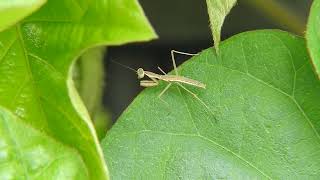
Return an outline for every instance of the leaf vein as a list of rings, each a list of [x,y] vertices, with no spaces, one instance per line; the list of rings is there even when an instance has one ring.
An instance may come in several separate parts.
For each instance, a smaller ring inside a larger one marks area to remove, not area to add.
[[[281,93],[288,97],[295,103],[299,110],[303,115],[308,122],[308,123],[311,127],[318,139],[320,140],[320,136],[318,132],[317,131],[309,118],[305,113],[296,100],[293,96],[274,86],[260,79],[249,73],[245,73],[241,71],[234,69],[221,65],[217,65],[207,64],[209,66],[213,66],[211,67],[218,66],[234,71],[250,77],[258,82],[259,82]]]
[[[190,117],[195,128],[198,135],[200,135],[200,133],[198,127],[197,128],[195,121],[194,123],[194,119],[189,108],[188,104],[185,100],[185,97],[184,99],[181,91],[179,88],[180,87],[177,87],[180,95],[182,98],[187,110]]]
[[[43,118],[47,119],[47,118],[44,111],[42,106],[40,102],[39,93],[36,88],[35,83],[35,82],[31,69],[29,59],[27,55],[27,51],[25,47],[23,38],[21,33],[20,26],[21,25],[17,25],[16,27],[17,37],[20,41],[21,47],[23,51],[24,56],[26,61],[26,68],[31,81],[32,81],[32,86],[35,93],[33,93],[33,95],[38,103],[37,103],[41,113],[43,117]],[[47,123],[46,125],[48,126],[48,123],[49,122],[45,121]]]
[[[0,58],[0,65],[4,60],[4,59],[8,53],[9,51],[12,47],[14,43],[17,39],[16,37],[13,41],[12,39],[12,43],[11,41],[8,47],[4,52],[2,56]]]
[[[211,139],[199,134],[192,134],[176,133],[160,131],[146,130],[140,130],[142,131],[138,131],[130,133],[125,133],[121,135],[129,134],[133,134],[148,133],[162,134],[166,135],[177,136],[182,136],[199,138],[211,143],[219,147],[228,152],[239,159],[244,162],[250,166],[255,169],[265,177],[269,179],[273,179],[265,173],[254,165],[239,155],[228,148]]]

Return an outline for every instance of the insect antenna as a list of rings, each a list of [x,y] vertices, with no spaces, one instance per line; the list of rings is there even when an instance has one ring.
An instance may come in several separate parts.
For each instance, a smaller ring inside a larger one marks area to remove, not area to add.
[[[110,61],[125,68],[133,71],[136,73],[136,70],[130,67],[115,61],[111,59],[110,60]]]

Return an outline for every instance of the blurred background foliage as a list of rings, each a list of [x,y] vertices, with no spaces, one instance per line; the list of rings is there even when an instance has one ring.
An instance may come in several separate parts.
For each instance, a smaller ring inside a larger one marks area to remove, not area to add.
[[[139,87],[139,82],[136,76],[133,72],[118,65],[111,61],[116,61],[136,69],[140,67],[153,71],[158,72],[157,65],[168,72],[173,69],[170,54],[171,49],[192,53],[196,53],[213,45],[205,1],[183,0],[164,0],[160,1],[140,0],[140,3],[159,37],[159,39],[148,42],[133,43],[121,46],[109,47],[107,51],[99,49],[92,50],[86,54],[78,61],[75,76],[82,83],[78,83],[78,89],[87,107],[97,129],[98,134],[101,138],[106,131],[121,114],[134,98],[143,88]],[[238,0],[238,2],[226,19],[222,31],[222,41],[231,36],[246,31],[260,29],[280,29],[294,33],[303,36],[305,32],[305,28],[308,15],[312,0]],[[177,56],[177,64],[180,64],[189,57]],[[104,56],[100,53],[104,51]],[[99,90],[103,87],[103,91]]]

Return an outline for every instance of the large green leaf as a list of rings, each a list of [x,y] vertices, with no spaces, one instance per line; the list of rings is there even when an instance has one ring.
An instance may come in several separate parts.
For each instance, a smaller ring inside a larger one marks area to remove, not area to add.
[[[221,38],[221,32],[222,26],[224,22],[225,18],[229,13],[233,6],[236,4],[237,0],[206,0],[209,17],[210,22],[210,26],[212,33],[213,39],[215,44],[215,48],[218,53],[219,49],[219,45]]]
[[[88,176],[88,172],[84,164],[80,155],[73,149],[61,143],[56,141],[47,135],[33,128],[6,110],[0,108],[0,133],[1,137],[0,150],[1,157],[0,160],[1,164],[0,173],[0,179],[48,179],[49,176],[52,179],[86,179]]]
[[[204,51],[179,67],[180,74],[206,83],[207,87],[205,90],[189,87],[209,108],[209,110],[198,100],[178,86],[171,87],[163,96],[162,101],[157,97],[164,87],[164,83],[154,88],[148,88],[140,94],[121,116],[103,141],[104,153],[113,179],[293,179],[317,179],[320,175],[320,100],[320,83],[313,74],[303,39],[281,31],[270,31],[266,30],[243,33],[223,42],[220,47],[220,53],[217,57],[211,48]]]
[[[71,148],[79,153],[85,165],[90,179],[106,179],[108,175],[107,170],[97,138],[87,112],[74,89],[70,74],[73,61],[84,49],[101,44],[108,45],[116,45],[134,41],[150,40],[156,36],[136,0],[97,0],[93,1],[85,0],[73,1],[51,0],[39,11],[16,26],[0,33],[0,106],[4,107],[17,116],[20,121],[50,137],[67,148]],[[29,179],[28,174],[25,179]]]
[[[47,0],[1,0],[0,3],[0,32],[12,25],[13,25],[24,18],[32,13],[42,6],[46,1]]]
[[[308,21],[306,36],[308,48],[317,74],[320,79],[320,0],[315,0],[312,5]]]

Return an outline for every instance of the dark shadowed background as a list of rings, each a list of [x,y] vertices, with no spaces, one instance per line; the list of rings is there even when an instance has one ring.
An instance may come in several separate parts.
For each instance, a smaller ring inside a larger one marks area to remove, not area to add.
[[[105,84],[105,89],[103,102],[110,113],[113,121],[117,119],[134,98],[143,88],[139,87],[139,83],[135,73],[110,61],[111,59],[136,69],[139,67],[152,71],[158,72],[157,66],[159,66],[167,72],[173,69],[171,62],[170,51],[172,49],[192,53],[196,53],[213,45],[209,24],[205,0],[163,0],[159,1],[151,0],[141,0],[139,1],[147,16],[158,35],[160,38],[149,42],[135,43],[114,47],[108,47],[105,57],[105,67],[106,71]],[[239,0],[226,19],[222,31],[222,40],[241,32],[258,29],[280,29],[292,32],[303,36],[308,13],[312,0]],[[178,55],[176,64],[180,64],[189,57]]]

